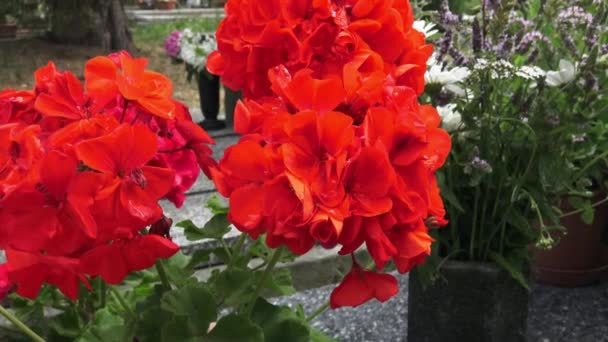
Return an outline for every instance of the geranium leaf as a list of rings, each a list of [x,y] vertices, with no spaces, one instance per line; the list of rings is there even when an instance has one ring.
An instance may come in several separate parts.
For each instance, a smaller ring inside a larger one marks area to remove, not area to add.
[[[214,342],[265,342],[263,330],[246,317],[241,315],[231,314],[221,319],[208,335],[205,341]]]

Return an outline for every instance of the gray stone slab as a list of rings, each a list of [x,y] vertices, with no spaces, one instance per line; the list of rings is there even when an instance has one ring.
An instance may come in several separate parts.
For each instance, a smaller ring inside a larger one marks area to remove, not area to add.
[[[532,286],[528,323],[528,342],[597,342],[608,341],[608,283],[592,287],[568,289],[536,285]],[[344,308],[326,312],[316,318],[312,325],[321,330],[340,341],[365,342],[370,341],[403,342],[407,341],[407,304],[408,286],[407,275],[398,275],[400,287],[400,294],[383,304],[373,300],[356,308]],[[292,296],[272,299],[275,303],[288,305],[293,307],[299,303],[303,304],[305,311],[309,314],[329,300],[329,296],[335,285],[329,285],[321,288],[299,292]]]

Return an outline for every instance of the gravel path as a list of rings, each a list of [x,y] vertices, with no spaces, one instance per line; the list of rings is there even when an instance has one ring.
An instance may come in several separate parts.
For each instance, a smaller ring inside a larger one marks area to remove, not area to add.
[[[533,286],[529,311],[528,326],[528,342],[608,342],[608,283],[599,286],[574,289],[566,289],[537,285]],[[398,275],[401,288],[400,294],[383,304],[373,301],[356,308],[345,308],[333,311],[328,311],[317,317],[313,323],[314,327],[341,341],[348,342],[407,342],[407,275]],[[307,313],[312,312],[327,301],[334,285],[301,292],[292,296],[275,299],[275,303],[291,305],[302,303]]]

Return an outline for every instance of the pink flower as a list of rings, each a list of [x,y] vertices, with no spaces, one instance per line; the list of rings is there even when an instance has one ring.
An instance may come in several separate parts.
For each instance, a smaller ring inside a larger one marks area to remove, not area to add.
[[[8,265],[9,264],[5,263],[0,265],[0,300],[4,299],[8,293],[9,293],[13,286],[9,279]]]

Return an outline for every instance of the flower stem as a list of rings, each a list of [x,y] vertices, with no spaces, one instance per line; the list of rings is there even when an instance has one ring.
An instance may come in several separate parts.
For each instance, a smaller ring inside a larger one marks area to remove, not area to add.
[[[102,280],[101,281],[100,298],[101,306],[103,309],[106,305],[107,301],[107,287],[106,283]]]
[[[39,342],[45,342],[45,340],[28,327],[16,317],[2,306],[0,304],[0,314],[3,316],[18,328],[22,332],[34,341]]]
[[[122,295],[115,287],[111,286],[110,287],[109,286],[111,293],[115,300],[117,300],[121,306],[125,311],[131,320],[132,319],[133,321],[137,321],[137,317],[135,313],[132,309],[126,302]]]
[[[260,278],[248,307],[247,310],[247,316],[251,316],[252,311],[256,301],[262,290],[267,279],[274,268],[280,259],[284,251],[285,246],[281,246],[275,250],[262,275]]]
[[[158,260],[155,266],[161,282],[164,289],[164,291],[171,291],[172,289],[171,285],[167,276],[166,271],[161,261],[162,260]]]
[[[326,303],[315,310],[312,314],[305,318],[307,322],[311,322],[313,320],[318,316],[323,313],[330,307],[330,303],[328,302],[326,302]]]

